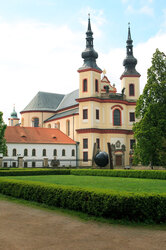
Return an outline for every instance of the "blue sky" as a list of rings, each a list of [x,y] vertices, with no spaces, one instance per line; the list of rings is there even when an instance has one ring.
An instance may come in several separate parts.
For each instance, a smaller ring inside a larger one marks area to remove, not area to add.
[[[0,81],[3,88],[0,100],[0,110],[4,112],[4,116],[5,122],[10,115],[14,103],[18,114],[25,107],[38,91],[42,91],[58,93],[68,93],[78,88],[79,82],[77,70],[82,64],[81,53],[85,47],[85,34],[87,27],[88,12],[91,14],[91,19],[92,29],[94,33],[94,46],[100,57],[97,62],[99,67],[106,70],[111,83],[115,83],[119,93],[120,91],[120,82],[119,78],[123,71],[122,63],[126,52],[125,48],[127,35],[128,23],[131,22],[131,33],[134,45],[134,55],[138,60],[137,70],[141,73],[141,92],[146,82],[146,72],[151,63],[152,55],[157,47],[166,54],[166,0],[87,0],[82,1],[76,0],[57,0],[0,0]]]

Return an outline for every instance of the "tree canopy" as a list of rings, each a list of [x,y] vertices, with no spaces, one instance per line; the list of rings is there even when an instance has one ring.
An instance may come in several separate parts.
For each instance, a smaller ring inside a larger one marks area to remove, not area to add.
[[[4,153],[2,154],[6,155],[7,148],[6,145],[6,141],[4,137],[5,133],[5,130],[7,126],[4,122],[3,119],[3,114],[4,113],[0,112],[0,153]]]
[[[151,164],[152,166],[157,165],[166,165],[166,55],[162,52],[157,49],[153,55],[152,60],[152,66],[148,69],[147,76],[147,83],[144,88],[143,92],[140,96],[137,102],[136,109],[136,117],[140,119],[139,122],[136,122],[133,127],[134,135],[136,139],[136,143],[134,151],[134,162],[136,163],[140,162],[145,165]]]

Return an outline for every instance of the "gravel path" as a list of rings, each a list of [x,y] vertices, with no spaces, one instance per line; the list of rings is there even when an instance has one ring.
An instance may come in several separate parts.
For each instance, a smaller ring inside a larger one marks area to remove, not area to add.
[[[133,228],[117,225],[109,225],[101,223],[80,221],[79,219],[57,213],[53,211],[47,211],[18,204],[2,200],[0,203],[0,250],[79,250],[108,250],[106,249],[117,250],[125,249],[132,250],[166,250],[166,231],[158,230],[153,230],[137,228]]]

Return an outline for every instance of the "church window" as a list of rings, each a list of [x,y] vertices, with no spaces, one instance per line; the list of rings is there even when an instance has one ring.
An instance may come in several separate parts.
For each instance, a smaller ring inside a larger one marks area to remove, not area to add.
[[[87,80],[88,79],[84,79],[83,82],[83,92],[87,92],[88,91]]]
[[[129,116],[130,120],[130,122],[134,122],[135,120],[135,113],[134,112],[130,112],[129,114],[130,118]]]
[[[39,118],[35,117],[37,118],[33,118],[32,121],[32,127],[39,127]]]
[[[98,80],[96,78],[95,83],[95,92],[99,92]]]
[[[134,88],[134,84],[130,84],[129,87],[129,96],[134,96],[135,95],[134,91],[135,92]]]
[[[66,122],[66,133],[69,137],[70,135],[70,121],[68,119]]]
[[[98,138],[96,138],[96,143],[98,150],[100,147],[100,139]]]
[[[34,149],[32,149],[32,156],[36,156],[36,150]]]
[[[13,150],[13,156],[16,156],[17,154],[17,152],[15,148]]]
[[[43,156],[46,156],[46,149],[43,149]]]
[[[57,156],[57,151],[58,150],[54,149],[53,154],[55,156]]]
[[[96,120],[99,120],[99,109],[96,109]]]
[[[88,109],[83,109],[83,119],[88,119]]]
[[[115,109],[113,112],[113,125],[118,126],[122,125],[121,124],[121,111],[119,109]]]
[[[83,152],[83,161],[86,162],[88,161],[88,152]]]
[[[87,149],[88,147],[88,138],[84,138],[83,141],[83,149]]]
[[[72,154],[70,155],[75,156],[75,151],[76,150],[72,149]]]
[[[62,149],[62,156],[65,156],[66,154],[65,149]]]
[[[24,149],[24,156],[28,156],[28,149]]]

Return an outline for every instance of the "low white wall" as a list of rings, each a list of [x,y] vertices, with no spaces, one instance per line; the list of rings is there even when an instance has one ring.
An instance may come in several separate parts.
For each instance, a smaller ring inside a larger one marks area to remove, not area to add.
[[[8,161],[8,167],[13,166],[13,162],[16,162],[16,166],[17,166],[18,156],[24,157],[24,162],[27,161],[28,167],[32,167],[32,162],[36,162],[36,167],[42,167],[43,165],[43,160],[44,158],[48,158],[49,162],[49,166],[54,157],[54,149],[58,150],[57,151],[57,155],[56,157],[57,161],[59,158],[60,162],[60,166],[70,166],[68,165],[75,166],[76,164],[76,145],[62,144],[17,144],[7,143],[8,152],[8,156],[3,158],[3,167],[6,160],[7,163]],[[24,156],[24,149],[28,149],[28,156]],[[36,156],[32,156],[32,150],[35,149],[36,151]],[[17,156],[13,156],[13,149],[16,149],[16,152]],[[43,149],[46,149],[46,156],[43,156]],[[62,156],[62,150],[65,149],[65,156]],[[72,150],[75,150],[75,156],[72,156]]]

